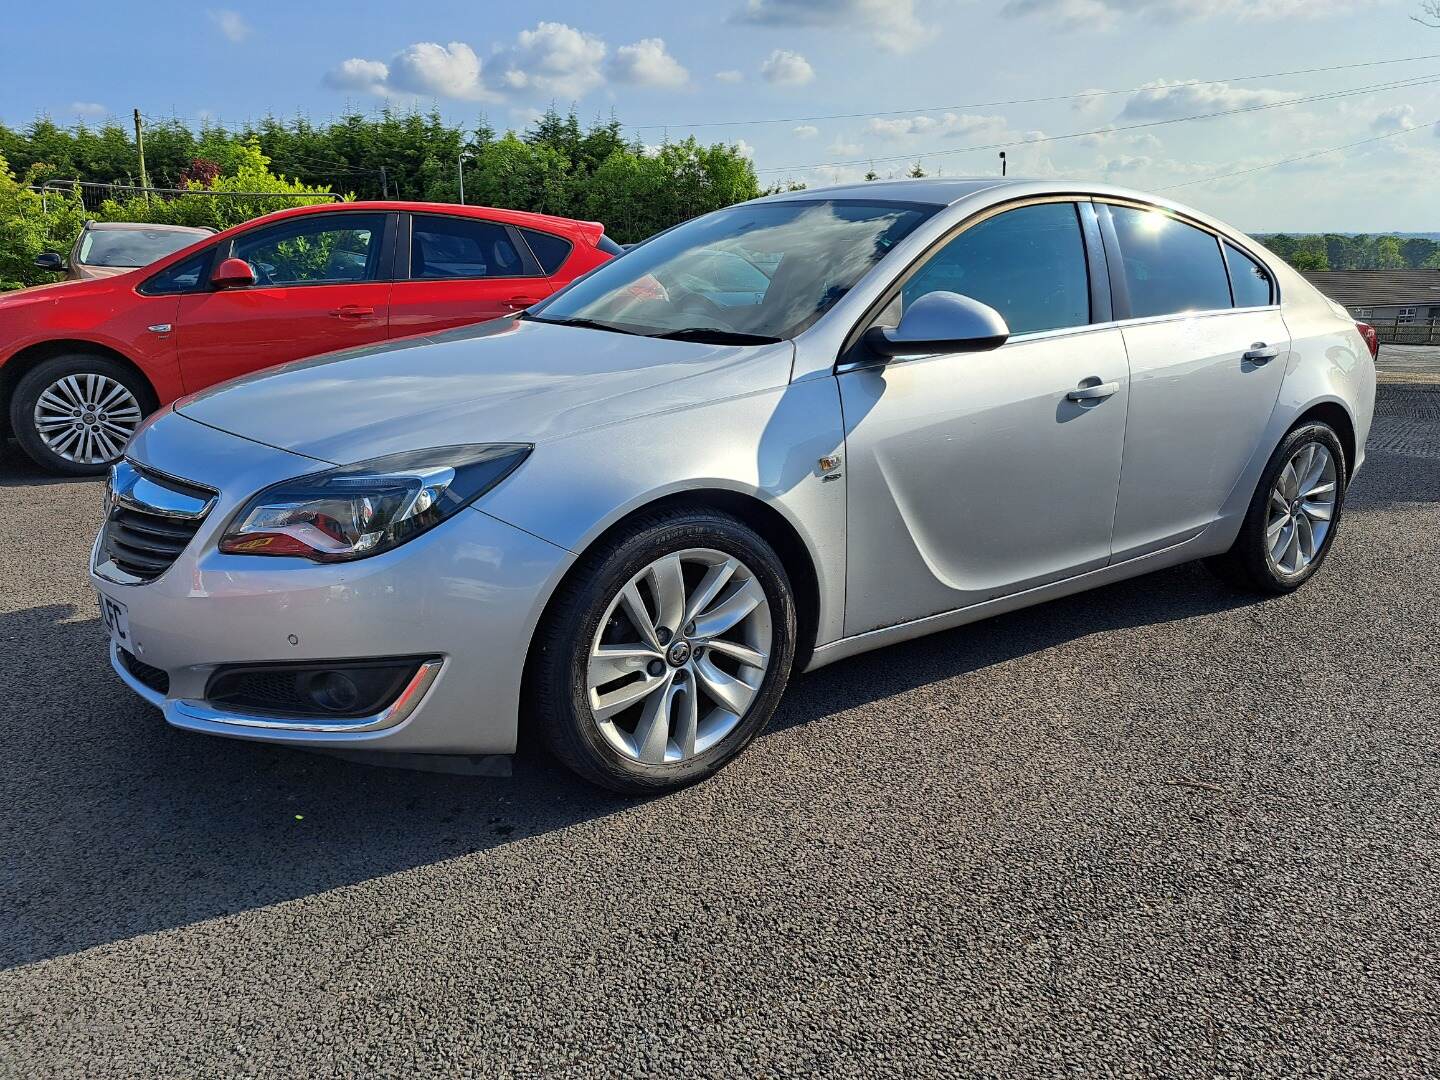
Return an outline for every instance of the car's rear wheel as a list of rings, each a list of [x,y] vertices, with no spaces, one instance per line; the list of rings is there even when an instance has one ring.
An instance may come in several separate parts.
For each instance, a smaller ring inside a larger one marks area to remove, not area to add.
[[[795,649],[796,617],[793,595],[782,564],[768,543],[744,523],[723,513],[696,508],[669,511],[641,519],[588,556],[559,593],[538,638],[532,664],[530,713],[549,749],[570,768],[600,786],[627,793],[655,793],[705,779],[733,759],[765,727],[787,683]]]
[[[85,354],[67,354],[48,359],[27,372],[17,383],[10,404],[10,426],[25,453],[37,464],[50,471],[70,475],[91,475],[103,472],[121,456],[125,444],[155,403],[149,387],[133,370],[108,357]]]
[[[1304,423],[1290,432],[1278,447],[1264,470],[1239,534],[1231,550],[1206,562],[1221,578],[1237,586],[1265,593],[1281,594],[1293,591],[1320,570],[1336,535],[1345,499],[1347,469],[1343,447],[1333,428],[1319,421]]]

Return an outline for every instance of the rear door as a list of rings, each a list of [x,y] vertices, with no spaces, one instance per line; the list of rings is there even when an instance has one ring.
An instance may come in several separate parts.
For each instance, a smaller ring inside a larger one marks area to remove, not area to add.
[[[409,266],[396,284],[392,299],[390,335],[396,337],[423,333],[512,314],[548,296],[553,286],[516,228],[501,223],[468,216],[425,213],[408,214],[408,241],[403,245],[402,258]]]
[[[1256,448],[1277,400],[1288,359],[1290,338],[1278,307],[1274,283],[1260,264],[1211,231],[1156,209],[1138,206],[1102,205],[1098,208],[1109,257],[1116,315],[1120,318],[1132,373],[1123,465],[1115,519],[1114,556],[1116,561],[1185,540],[1215,520]]]
[[[257,276],[255,286],[217,291],[209,289],[181,296],[175,330],[185,387],[191,392],[224,380],[288,361],[385,339],[387,333],[396,214],[350,211],[293,217],[235,236],[217,252],[217,258],[236,257],[248,262]]]

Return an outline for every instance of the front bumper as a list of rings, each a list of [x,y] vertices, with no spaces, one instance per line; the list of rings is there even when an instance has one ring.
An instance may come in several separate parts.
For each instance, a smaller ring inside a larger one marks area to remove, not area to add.
[[[392,552],[350,563],[318,564],[296,558],[221,555],[215,539],[237,506],[262,486],[320,465],[171,416],[158,426],[184,425],[190,469],[154,441],[132,445],[131,455],[159,470],[212,486],[222,492],[215,507],[173,565],[149,584],[122,584],[97,574],[93,552],[90,577],[97,590],[126,606],[132,655],[168,676],[168,688],[161,694],[128,671],[113,645],[110,659],[120,677],[176,727],[208,734],[325,748],[429,754],[506,754],[515,749],[522,679],[528,647],[546,599],[575,556],[472,507]],[[250,715],[205,700],[206,685],[215,668],[227,664],[368,659],[419,655],[438,657],[438,666],[423,668],[383,715],[331,723]],[[213,465],[225,459],[243,463],[244,479],[193,468],[196,461]]]

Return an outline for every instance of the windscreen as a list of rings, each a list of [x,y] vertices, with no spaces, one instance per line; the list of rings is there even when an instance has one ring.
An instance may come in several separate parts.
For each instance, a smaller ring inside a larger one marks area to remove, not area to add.
[[[85,265],[130,268],[144,266],[186,247],[200,239],[199,234],[166,230],[88,230],[82,240],[78,262]]]

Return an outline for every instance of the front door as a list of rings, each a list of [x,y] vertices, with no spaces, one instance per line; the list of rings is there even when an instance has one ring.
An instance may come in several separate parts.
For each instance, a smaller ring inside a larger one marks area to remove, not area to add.
[[[411,214],[408,252],[409,272],[395,283],[389,336],[396,337],[418,334],[510,315],[548,296],[553,287],[527,246],[512,227],[481,219],[450,214]]]
[[[913,299],[937,289],[959,292],[996,307],[1011,326],[1012,340],[991,352],[927,356],[853,368],[839,375],[846,433],[848,530],[846,634],[854,634],[964,607],[1102,566],[1109,560],[1130,378],[1120,330],[1094,324],[1081,211],[1069,202],[1021,206],[964,229],[916,271],[877,322],[891,325]],[[1089,389],[1103,394],[1072,400],[1070,393]],[[1108,312],[1095,312],[1094,323],[1108,320]]]
[[[297,216],[234,237],[229,256],[246,260],[255,272],[256,285],[244,288],[202,291],[182,296],[176,319],[177,346],[186,388],[190,391],[276,364],[385,339],[387,333],[391,289],[387,232],[393,225],[392,214],[347,211],[330,214]]]

